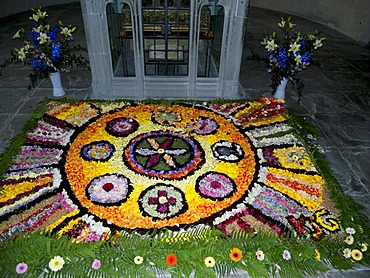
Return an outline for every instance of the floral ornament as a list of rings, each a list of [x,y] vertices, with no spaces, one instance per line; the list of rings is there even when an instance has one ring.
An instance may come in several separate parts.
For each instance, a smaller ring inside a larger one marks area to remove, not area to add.
[[[172,266],[176,265],[177,261],[177,258],[175,254],[172,253],[167,255],[165,260],[167,265]]]
[[[291,82],[293,86],[297,86],[299,98],[301,97],[301,93],[304,86],[301,79],[296,75],[313,63],[313,59],[314,51],[321,47],[322,47],[322,41],[326,38],[319,38],[320,32],[316,30],[313,34],[303,34],[299,31],[295,31],[295,24],[292,23],[290,17],[286,21],[283,17],[280,23],[278,23],[278,28],[282,31],[284,35],[282,39],[278,39],[276,32],[269,34],[265,34],[261,44],[267,51],[268,55],[263,58],[259,54],[253,53],[250,58],[266,62],[267,71],[271,74],[272,83],[271,87],[274,93],[282,80],[286,78]]]
[[[140,256],[136,256],[134,259],[134,263],[138,265],[142,264],[144,259],[142,259],[144,258]]]
[[[138,129],[139,125],[139,123],[135,120],[131,118],[125,117],[120,117],[114,119],[109,122],[108,123],[106,127],[106,131],[114,136],[119,137],[125,137],[133,133]]]
[[[37,10],[32,9],[34,14],[30,17],[31,25],[29,28],[21,28],[14,34],[13,39],[20,40],[22,44],[20,48],[15,48],[11,58],[6,59],[0,66],[0,75],[2,69],[14,62],[20,61],[31,65],[31,74],[29,74],[31,83],[30,88],[36,84],[37,80],[48,78],[50,73],[55,72],[70,72],[73,66],[88,68],[88,61],[85,57],[81,55],[81,51],[87,52],[87,49],[78,44],[73,45],[74,38],[72,34],[76,31],[76,27],[68,26],[64,26],[59,20],[59,26],[51,26],[48,22],[49,15],[39,7]]]
[[[18,274],[22,274],[26,272],[28,268],[28,265],[26,263],[22,262],[23,263],[19,263],[16,267],[16,273]]]
[[[109,160],[113,154],[115,150],[115,148],[112,144],[107,141],[96,141],[98,142],[93,142],[86,145],[81,148],[81,157],[88,161],[101,161],[101,162]]]
[[[158,185],[151,186],[142,192],[139,198],[139,205],[143,215],[152,217],[155,219],[160,219],[171,218],[184,212],[187,210],[188,206],[186,202],[184,193],[179,189],[171,185],[163,184],[156,184]]]
[[[239,262],[242,258],[242,252],[241,250],[237,248],[234,248],[230,250],[229,256],[231,260],[235,262]]]
[[[144,134],[140,134],[133,139],[125,150],[126,162],[128,166],[138,173],[152,177],[164,178],[168,179],[181,178],[190,174],[204,163],[203,152],[198,142],[189,137],[165,131],[154,131]]]
[[[225,198],[229,197],[236,191],[236,186],[234,182],[231,178],[224,174],[215,172],[208,172],[198,178],[196,184],[196,190],[202,197],[207,198],[214,200],[221,200]]]
[[[256,254],[257,260],[262,261],[265,259],[265,255],[263,251],[259,250],[256,252]]]
[[[320,250],[315,249],[314,251],[314,255],[317,260],[320,260],[321,259],[321,255],[319,251]]]
[[[353,251],[352,249],[351,255],[352,259],[357,260],[355,261],[360,261],[363,257],[363,256],[362,252],[356,249],[354,249]]]
[[[58,256],[54,256],[54,258],[50,260],[48,266],[49,264],[49,268],[53,271],[56,272],[62,269],[65,263],[64,259],[62,257]]]
[[[129,179],[121,175],[115,174],[109,174],[94,178],[86,188],[86,195],[92,202],[96,204],[111,205],[118,205],[126,201],[128,197],[133,189]]]
[[[288,250],[284,250],[283,255],[284,260],[291,260],[291,255],[289,251]]]
[[[101,265],[101,261],[97,259],[93,259],[95,260],[93,261],[91,267],[96,270],[98,270],[99,269]]]
[[[205,265],[210,268],[214,267],[215,263],[215,259],[212,257],[206,257],[204,261]]]
[[[212,151],[215,157],[221,160],[229,162],[235,162],[233,163],[240,161],[244,156],[244,152],[240,145],[239,145],[235,143],[222,140],[212,145]]]

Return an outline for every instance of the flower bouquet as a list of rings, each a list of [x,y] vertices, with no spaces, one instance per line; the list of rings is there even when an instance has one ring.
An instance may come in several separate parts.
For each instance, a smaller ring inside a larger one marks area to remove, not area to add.
[[[268,51],[268,55],[263,58],[258,54],[252,52],[252,59],[256,59],[265,62],[268,71],[271,75],[273,94],[284,79],[288,79],[294,88],[296,86],[298,94],[300,100],[304,86],[303,81],[296,75],[310,65],[315,63],[313,59],[314,51],[321,47],[322,47],[322,41],[326,38],[319,38],[319,31],[316,30],[313,34],[303,34],[299,31],[295,31],[295,25],[291,21],[290,16],[286,21],[283,17],[278,25],[283,34],[283,39],[278,39],[276,32],[269,34],[265,34],[261,44]]]
[[[50,73],[61,72],[70,72],[72,67],[75,66],[82,68],[88,68],[88,60],[81,53],[87,51],[87,49],[78,44],[72,45],[74,38],[72,34],[77,28],[70,26],[64,26],[60,20],[58,26],[52,26],[47,23],[48,14],[40,8],[36,10],[32,8],[33,14],[30,18],[32,25],[27,31],[23,27],[14,34],[13,39],[21,40],[22,44],[22,48],[15,48],[12,52],[12,57],[5,60],[0,66],[0,75],[2,74],[2,70],[13,62],[22,62],[31,65],[31,72],[29,76],[31,83],[29,89],[35,86],[36,82],[40,79],[48,78]]]

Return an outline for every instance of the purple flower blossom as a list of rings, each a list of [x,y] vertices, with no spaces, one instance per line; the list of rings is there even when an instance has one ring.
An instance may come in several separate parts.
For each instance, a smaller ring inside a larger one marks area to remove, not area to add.
[[[92,261],[92,266],[91,267],[96,270],[100,268],[101,264],[100,260],[96,259],[94,259],[93,263]]]
[[[28,268],[28,265],[26,263],[22,262],[23,263],[19,263],[16,267],[16,271],[18,274],[22,274],[26,272]]]

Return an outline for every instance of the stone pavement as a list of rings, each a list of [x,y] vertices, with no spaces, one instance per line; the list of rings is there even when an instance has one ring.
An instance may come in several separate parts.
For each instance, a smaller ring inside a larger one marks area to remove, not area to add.
[[[305,86],[301,102],[297,105],[297,95],[288,89],[286,105],[307,118],[319,128],[324,136],[317,142],[322,146],[334,172],[345,193],[353,197],[355,201],[364,206],[363,213],[370,218],[370,176],[369,172],[370,144],[370,47],[359,44],[347,37],[329,28],[301,18],[292,17],[293,22],[297,24],[298,29],[309,33],[317,29],[322,30],[322,36],[326,37],[323,48],[318,51],[316,56],[321,63],[320,67],[310,67],[301,74]],[[31,91],[27,91],[29,67],[19,64],[9,66],[0,79],[0,153],[4,151],[12,138],[18,134],[41,100],[47,97],[53,99],[50,80],[43,80]],[[255,8],[250,8],[245,40],[245,49],[241,69],[240,80],[244,90],[244,97],[257,100],[262,96],[271,96],[269,87],[270,80],[263,63],[246,60],[252,49],[263,54],[263,49],[259,44],[264,31],[269,32],[277,29],[277,22],[286,14]],[[19,47],[19,41],[10,40],[13,34],[28,22],[29,12],[0,19],[0,62],[9,55],[12,48]],[[77,25],[75,36],[77,42],[86,45],[79,2],[47,8],[51,20],[56,22],[60,20],[65,24]],[[77,70],[69,74],[62,74],[63,82],[68,98],[81,99],[89,98],[91,78],[89,70]],[[359,269],[352,271],[341,272],[331,271],[321,277],[370,277],[370,269]],[[233,277],[246,277],[243,273]]]

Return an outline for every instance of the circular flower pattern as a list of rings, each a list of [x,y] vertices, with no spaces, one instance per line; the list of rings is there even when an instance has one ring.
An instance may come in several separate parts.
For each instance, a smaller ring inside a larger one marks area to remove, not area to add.
[[[232,179],[226,175],[221,173],[213,172],[209,172],[204,175],[198,178],[196,186],[196,190],[201,196],[205,198],[209,198],[213,200],[221,200],[231,196],[235,190],[236,186]]]
[[[240,145],[235,143],[222,140],[216,143],[212,146],[212,149],[214,156],[221,160],[227,161],[230,162],[237,162],[241,160],[244,156],[244,153]]]
[[[108,161],[112,155],[115,150],[114,146],[110,143],[107,141],[96,141],[98,142],[93,142],[86,145],[81,149],[81,157],[85,159],[85,160],[98,161]]]
[[[86,188],[86,194],[89,200],[96,204],[113,205],[118,205],[124,202],[127,198],[132,190],[130,182],[126,177],[119,175],[111,174],[100,176],[101,177],[94,178]]]
[[[249,141],[244,132],[228,118],[209,109],[182,104],[168,106],[148,104],[136,104],[102,112],[100,117],[91,118],[90,122],[80,126],[75,133],[64,158],[64,177],[70,187],[68,192],[79,207],[84,208],[91,214],[120,228],[135,229],[146,229],[171,227],[209,221],[232,205],[242,201],[255,177],[256,167],[255,156]],[[240,146],[244,155],[237,163],[218,158],[211,147],[221,140],[232,143],[226,147],[239,149],[234,144]],[[207,123],[204,127],[200,126],[198,133],[187,125],[193,121]],[[157,114],[163,123],[152,119],[158,110],[166,114]],[[111,146],[111,154],[104,150],[107,146]],[[100,152],[92,154],[93,147],[97,148]],[[86,153],[95,159],[86,159]],[[166,120],[172,125],[166,125]]]
[[[113,136],[122,137],[128,136],[130,134],[136,131],[139,125],[138,122],[131,118],[124,117],[120,117],[114,119],[107,123],[106,129],[108,133],[112,134]]]
[[[198,143],[190,138],[170,132],[156,131],[145,134],[141,134],[136,137],[130,142],[129,146],[125,151],[125,157],[124,161],[127,162],[128,166],[141,174],[147,175],[152,177],[156,177],[168,179],[177,178],[181,178],[192,172],[202,162],[202,158],[203,153]]]
[[[170,218],[176,215],[179,215],[187,210],[188,206],[185,200],[185,196],[183,192],[177,188],[173,186],[164,184],[157,184],[143,191],[139,198],[139,206],[142,211],[143,215],[149,216],[155,219],[161,219]]]

